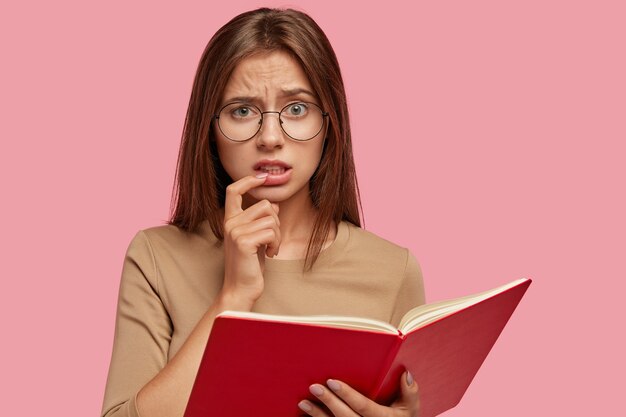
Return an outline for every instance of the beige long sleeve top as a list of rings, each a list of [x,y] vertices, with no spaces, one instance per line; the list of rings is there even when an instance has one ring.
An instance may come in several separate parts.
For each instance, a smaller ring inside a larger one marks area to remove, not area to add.
[[[176,353],[221,290],[224,273],[223,247],[205,221],[198,233],[187,233],[172,225],[159,226],[139,231],[132,240],[125,256],[120,285],[113,350],[102,410],[102,417],[139,417],[135,402],[138,391],[161,370]],[[264,290],[251,311],[273,314],[302,315],[330,314],[366,317],[384,321],[397,325],[404,314],[413,307],[424,303],[424,290],[421,270],[414,256],[407,250],[347,222],[340,222],[334,242],[321,252],[311,271],[303,272],[303,260],[265,259]]]

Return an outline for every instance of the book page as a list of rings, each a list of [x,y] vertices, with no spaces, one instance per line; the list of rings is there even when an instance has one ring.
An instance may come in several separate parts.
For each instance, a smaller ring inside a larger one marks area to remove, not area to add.
[[[415,308],[406,313],[399,325],[400,331],[405,334],[411,331],[424,326],[446,316],[492,297],[507,290],[527,281],[527,279],[520,279],[481,293],[423,305]]]
[[[398,328],[388,323],[372,319],[346,316],[324,315],[302,316],[280,315],[273,315],[254,312],[228,311],[221,312],[218,316],[224,316],[257,320],[318,325],[339,328],[376,331],[384,333],[398,334],[400,332],[405,334],[416,329],[462,309],[494,296],[527,280],[521,279],[499,287],[481,293],[419,306],[406,313]]]
[[[371,319],[355,317],[326,315],[302,316],[278,315],[273,315],[253,312],[225,311],[217,315],[231,317],[281,322],[320,325],[331,327],[377,331],[387,333],[398,334],[398,329],[390,324],[382,321]]]

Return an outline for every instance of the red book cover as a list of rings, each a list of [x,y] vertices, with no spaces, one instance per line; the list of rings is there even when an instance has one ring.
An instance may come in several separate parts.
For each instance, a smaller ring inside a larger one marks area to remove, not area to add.
[[[323,383],[330,378],[342,380],[379,403],[390,404],[399,392],[400,375],[406,367],[412,372],[420,388],[421,417],[431,417],[453,407],[458,403],[529,285],[531,280],[524,280],[506,290],[407,333],[330,327],[326,325],[267,320],[260,318],[247,318],[220,316],[216,318],[186,409],[185,417],[248,417],[252,415],[285,416],[303,415],[297,405],[303,399],[316,400],[307,389],[313,383]]]
[[[420,395],[420,417],[428,417],[435,416],[457,405],[508,321],[532,281],[526,280],[518,285],[490,298],[456,312],[444,318],[410,332],[404,336],[404,340],[375,398],[379,403],[389,403],[396,393],[399,379],[405,368],[410,370],[418,383]]]

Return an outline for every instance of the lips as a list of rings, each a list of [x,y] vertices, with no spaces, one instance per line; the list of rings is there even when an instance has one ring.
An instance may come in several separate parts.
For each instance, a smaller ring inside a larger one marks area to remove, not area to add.
[[[263,160],[256,163],[253,168],[255,170],[260,170],[264,172],[268,172],[274,170],[284,170],[292,168],[290,165],[282,161],[278,160]]]
[[[269,173],[268,177],[263,185],[281,185],[289,181],[292,171],[292,167],[288,164],[279,160],[263,160],[256,163],[253,168],[258,173]]]

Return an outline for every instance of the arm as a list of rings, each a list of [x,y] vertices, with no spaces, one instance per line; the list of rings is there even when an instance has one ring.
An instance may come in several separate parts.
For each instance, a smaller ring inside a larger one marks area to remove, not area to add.
[[[139,391],[136,402],[139,415],[143,416],[160,417],[182,416],[184,412],[207,341],[216,315],[225,310],[231,310],[250,311],[253,303],[232,297],[223,292],[216,301],[203,316],[178,352],[152,380]]]
[[[102,416],[110,417],[127,416],[137,416],[135,397],[140,388],[165,365],[171,332],[171,322],[158,294],[153,255],[146,235],[140,231],[133,238],[127,250],[124,262],[119,292],[113,349],[102,411]]]
[[[147,237],[141,230],[132,240],[126,253],[120,286],[113,351],[102,412],[105,417],[147,416],[156,415],[148,406],[154,402],[151,396],[160,395],[162,400],[178,410],[176,415],[182,415],[186,403],[185,392],[190,392],[198,365],[215,316],[225,309],[251,309],[249,305],[230,298],[226,294],[222,294],[205,314],[175,357],[167,364],[167,359],[172,330],[169,316],[160,298],[153,254]],[[139,406],[139,402],[147,404],[147,410]]]
[[[159,295],[155,263],[149,241],[143,232],[139,232],[130,244],[124,264],[120,289],[114,346],[102,413],[106,417],[182,417],[215,317],[224,310],[250,311],[256,299],[261,295],[263,288],[262,268],[258,253],[261,247],[272,256],[278,249],[280,242],[277,213],[278,207],[266,201],[259,202],[245,210],[241,210],[241,196],[253,187],[261,185],[265,179],[247,177],[228,186],[225,213],[225,272],[223,288],[214,302],[200,320],[176,355],[167,363],[167,357],[172,330],[170,320]]]

